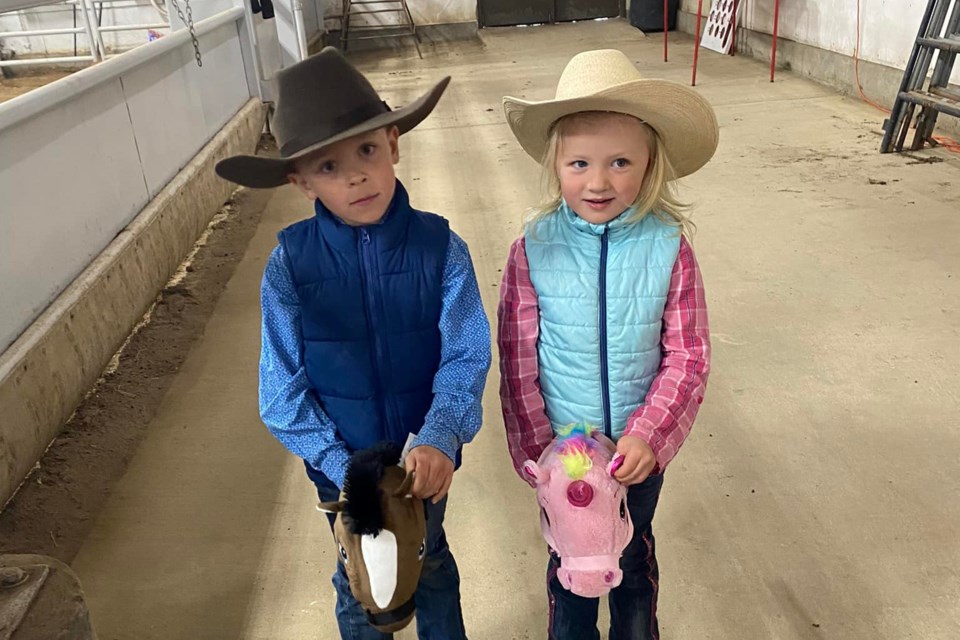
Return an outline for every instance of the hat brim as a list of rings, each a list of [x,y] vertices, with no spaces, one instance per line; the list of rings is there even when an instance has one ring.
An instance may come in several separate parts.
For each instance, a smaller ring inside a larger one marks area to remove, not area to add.
[[[699,93],[674,82],[655,79],[639,79],[611,87],[591,95],[564,100],[555,100],[535,102],[509,97],[503,99],[504,112],[509,125],[523,149],[539,163],[543,161],[551,128],[557,120],[565,116],[584,111],[603,111],[627,114],[640,119],[656,130],[678,178],[694,173],[708,162],[715,152],[719,141],[719,127],[712,107]]]
[[[247,187],[256,188],[274,188],[288,183],[288,176],[292,170],[292,161],[346,139],[390,126],[397,126],[401,135],[409,132],[429,116],[439,101],[450,81],[450,76],[444,78],[425,94],[408,106],[378,115],[338,134],[309,146],[288,157],[274,158],[265,156],[239,155],[224,159],[217,163],[215,170],[220,177]]]

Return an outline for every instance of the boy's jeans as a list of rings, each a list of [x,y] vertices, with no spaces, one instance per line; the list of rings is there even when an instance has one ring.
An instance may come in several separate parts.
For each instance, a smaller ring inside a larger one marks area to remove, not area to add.
[[[621,562],[623,582],[609,594],[611,625],[609,640],[659,640],[659,633],[656,614],[659,575],[651,524],[663,481],[663,475],[649,477],[643,484],[631,486],[628,491],[627,504],[635,529],[633,538],[625,550]],[[550,640],[601,640],[597,625],[599,599],[580,597],[564,589],[557,578],[558,560],[551,552],[547,575],[549,606],[549,621],[548,636]]]
[[[466,640],[460,600],[460,579],[455,560],[449,549],[442,526],[446,503],[446,499],[435,505],[429,501],[425,501],[425,509],[427,533],[427,551],[415,597],[417,634],[420,640]],[[336,616],[342,640],[388,640],[394,636],[376,631],[369,625],[364,611],[350,591],[348,580],[342,565],[338,562],[333,582],[337,595]],[[316,486],[320,500],[325,502],[340,500],[340,491],[329,479],[308,466],[307,473]],[[328,514],[332,528],[336,516]]]

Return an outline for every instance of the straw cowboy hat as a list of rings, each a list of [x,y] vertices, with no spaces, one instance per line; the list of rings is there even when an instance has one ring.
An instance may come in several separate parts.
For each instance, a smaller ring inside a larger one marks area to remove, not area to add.
[[[528,101],[510,97],[502,99],[508,123],[523,149],[538,162],[542,162],[552,127],[558,119],[577,112],[600,111],[628,114],[645,122],[658,133],[678,178],[691,174],[706,164],[713,155],[718,145],[718,125],[713,109],[705,99],[692,89],[670,81],[644,78],[626,56],[619,50],[598,50],[579,53],[566,66],[559,81],[554,100]]]
[[[271,188],[286,184],[293,160],[348,138],[395,124],[402,135],[414,128],[431,113],[450,81],[449,77],[444,78],[421,97],[404,108],[393,110],[383,101],[366,78],[349,63],[336,48],[326,47],[321,52],[277,73],[277,102],[272,127],[280,153],[280,158],[243,155],[227,158],[216,165],[216,173],[226,179],[252,188]]]

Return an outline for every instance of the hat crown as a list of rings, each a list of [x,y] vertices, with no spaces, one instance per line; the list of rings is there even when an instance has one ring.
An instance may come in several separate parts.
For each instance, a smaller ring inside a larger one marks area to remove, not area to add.
[[[326,47],[320,52],[278,73],[276,112],[272,123],[277,142],[284,156],[288,156],[314,143],[337,134],[357,124],[389,110],[368,80],[333,47]]]
[[[629,58],[619,50],[608,49],[583,52],[573,57],[564,69],[558,84],[555,99],[564,100],[589,96],[614,86],[642,79],[641,75]]]

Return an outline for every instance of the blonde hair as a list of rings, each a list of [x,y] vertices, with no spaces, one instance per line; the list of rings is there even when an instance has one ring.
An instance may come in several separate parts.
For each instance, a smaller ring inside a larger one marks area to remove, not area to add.
[[[632,206],[636,210],[628,222],[636,223],[651,213],[667,224],[678,227],[685,236],[691,238],[696,228],[685,212],[689,209],[689,204],[680,201],[676,193],[675,185],[676,175],[657,132],[647,124],[635,118],[642,126],[650,152],[650,159],[640,191]],[[543,198],[540,204],[529,211],[527,218],[528,226],[556,212],[562,202],[560,183],[556,163],[563,137],[575,126],[587,122],[595,122],[616,115],[632,116],[613,112],[587,111],[568,115],[556,121],[550,129],[547,146],[542,161],[542,188]]]

